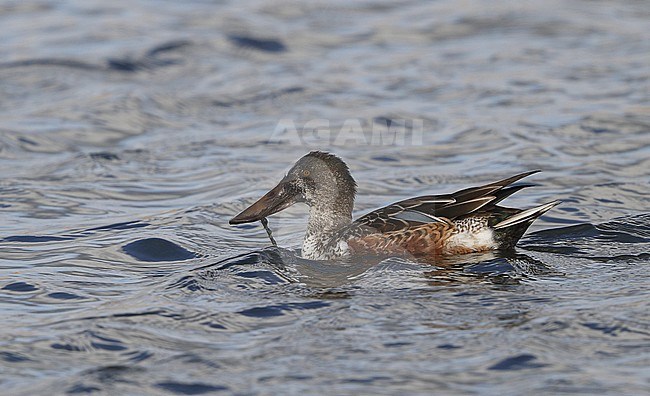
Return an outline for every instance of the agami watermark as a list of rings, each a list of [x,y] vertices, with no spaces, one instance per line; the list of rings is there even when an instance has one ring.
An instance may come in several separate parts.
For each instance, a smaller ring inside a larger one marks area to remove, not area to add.
[[[423,136],[425,124],[425,119],[398,119],[378,118],[371,121],[360,119],[347,119],[342,122],[333,122],[328,119],[312,119],[302,123],[298,123],[292,118],[282,118],[276,125],[269,142],[306,146],[318,146],[326,142],[333,146],[363,145],[382,146],[419,146],[423,144]]]

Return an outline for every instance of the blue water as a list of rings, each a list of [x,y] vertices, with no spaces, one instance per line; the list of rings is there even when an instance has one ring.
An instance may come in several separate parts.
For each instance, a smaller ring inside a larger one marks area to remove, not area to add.
[[[650,7],[643,1],[468,2],[442,1],[365,2],[73,0],[56,2],[7,1],[0,3],[0,316],[0,393],[10,395],[61,394],[235,394],[239,395],[312,394],[500,394],[650,394],[650,197],[650,36]],[[544,171],[529,178],[536,185],[508,199],[508,206],[528,207],[558,199],[564,202],[535,223],[514,252],[458,256],[430,265],[392,257],[379,263],[360,260],[315,263],[297,256],[308,212],[298,205],[268,219],[280,247],[272,247],[260,224],[232,227],[226,222],[275,184],[294,161],[313,148],[335,152],[348,163],[359,185],[356,214],[411,196],[450,192],[536,168]]]

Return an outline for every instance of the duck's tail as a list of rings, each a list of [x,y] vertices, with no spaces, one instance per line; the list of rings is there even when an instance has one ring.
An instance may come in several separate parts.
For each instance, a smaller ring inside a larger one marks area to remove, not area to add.
[[[502,249],[515,247],[514,246],[533,222],[542,215],[554,207],[561,203],[561,201],[558,200],[528,209],[520,211],[508,217],[494,225],[493,228]]]

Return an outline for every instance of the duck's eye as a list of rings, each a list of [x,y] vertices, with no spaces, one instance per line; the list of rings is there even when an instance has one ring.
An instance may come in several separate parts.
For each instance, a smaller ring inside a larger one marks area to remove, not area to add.
[[[310,175],[310,171],[308,170],[303,170],[303,172],[302,173],[304,177],[309,177]]]

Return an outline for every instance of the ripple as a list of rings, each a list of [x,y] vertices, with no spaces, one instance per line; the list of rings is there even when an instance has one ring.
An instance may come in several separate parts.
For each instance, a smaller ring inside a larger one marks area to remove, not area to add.
[[[549,365],[541,363],[536,362],[538,357],[530,354],[523,354],[515,356],[504,359],[488,368],[490,370],[504,371],[508,371],[530,369],[538,369]]]
[[[141,261],[155,262],[160,261],[181,261],[195,258],[197,255],[189,251],[174,243],[161,238],[148,238],[129,243],[123,246],[123,251],[133,257]]]
[[[249,36],[235,35],[229,35],[228,38],[232,43],[240,47],[249,48],[265,52],[278,53],[286,51],[287,49],[286,45],[279,40],[275,39],[267,39],[257,38]]]
[[[18,292],[30,292],[38,290],[39,289],[35,286],[25,282],[15,282],[6,285],[1,289],[11,291]]]
[[[0,11],[3,40],[0,56],[0,310],[8,315],[1,330],[4,392],[11,394],[301,394],[428,394],[433,387],[441,394],[647,393],[647,325],[650,236],[647,80],[647,5],[643,2],[573,2],[568,8],[545,2],[512,3],[468,1],[353,2],[141,2],[117,3],[71,0],[60,6],[42,2],[1,2]],[[271,247],[261,226],[230,227],[227,220],[278,181],[295,159],[314,149],[334,151],[348,162],[359,185],[356,213],[419,194],[444,193],[525,170],[542,169],[533,181],[540,186],[505,200],[507,207],[529,207],[558,198],[563,204],[536,222],[514,251],[452,257],[429,264],[402,259],[313,261],[298,256],[308,211],[298,205],[270,219],[279,248]],[[330,129],[313,128],[325,119]]]
[[[239,314],[249,317],[259,318],[263,318],[277,316],[281,316],[288,312],[295,310],[309,310],[322,308],[330,306],[330,304],[319,301],[304,303],[292,303],[280,305],[276,305],[261,307],[253,307],[239,312]]]

